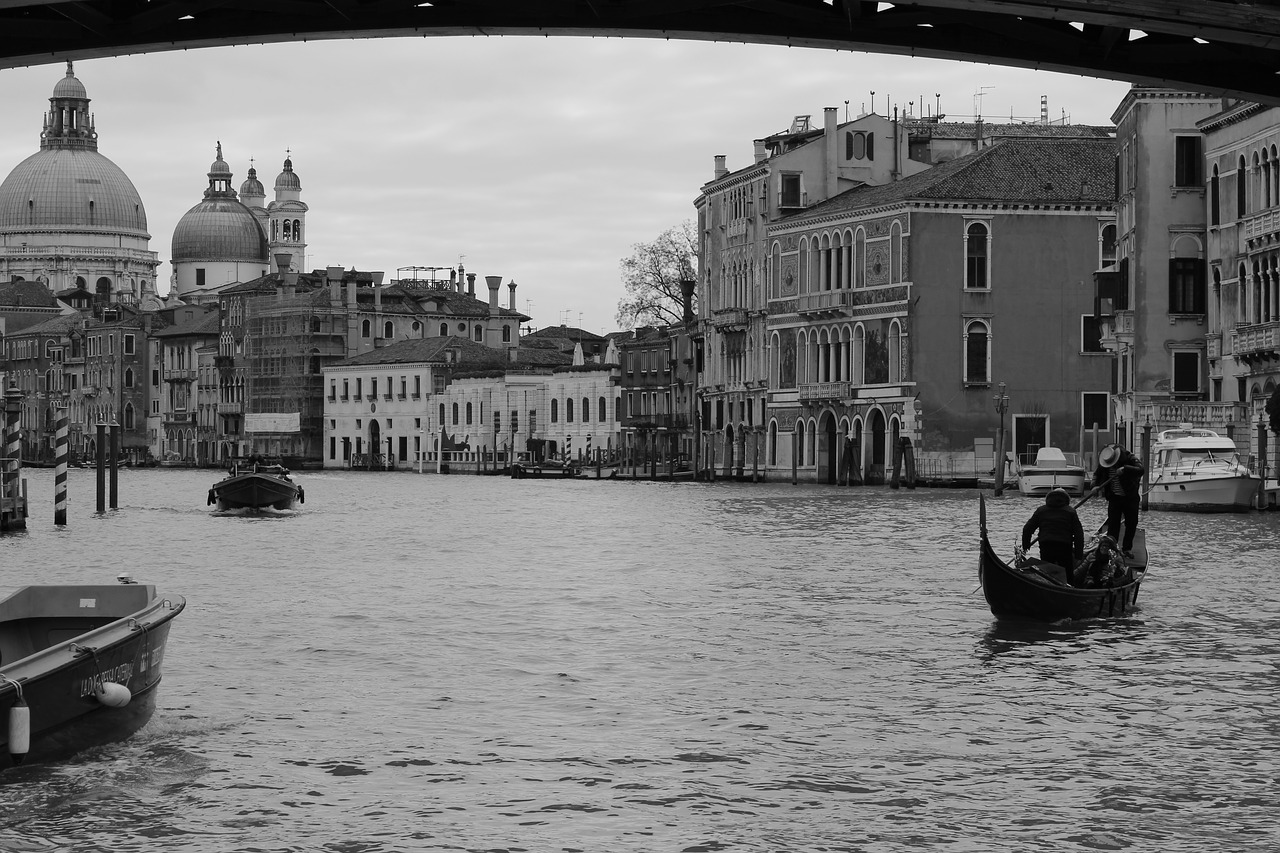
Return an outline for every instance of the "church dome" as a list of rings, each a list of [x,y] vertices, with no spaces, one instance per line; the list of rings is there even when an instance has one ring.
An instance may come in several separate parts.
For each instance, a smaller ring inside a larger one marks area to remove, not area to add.
[[[148,239],[146,215],[139,193],[124,172],[112,161],[98,152],[96,135],[85,87],[74,75],[69,61],[66,74],[55,86],[41,136],[40,150],[17,165],[0,185],[0,233],[71,231],[125,234]]]
[[[217,146],[217,156],[208,173],[209,185],[204,194],[204,200],[187,211],[175,226],[171,246],[173,263],[191,262],[240,261],[267,263],[269,250],[265,235],[252,211],[236,198],[236,193],[231,187],[232,172],[222,156],[220,141]]]
[[[283,170],[277,177],[274,186],[274,190],[301,190],[300,180],[293,170],[293,165],[291,159],[287,157],[284,162],[283,166]]]
[[[249,261],[267,263],[269,256],[269,248],[263,231],[250,209],[235,198],[207,198],[190,209],[176,224],[172,239],[172,262],[177,263],[187,261]]]
[[[81,82],[75,77],[70,63],[69,62],[66,74],[54,87],[52,98],[66,98],[87,99],[87,91]]]
[[[0,232],[27,231],[44,229],[119,232],[148,236],[146,214],[140,195],[130,180],[118,166],[95,150],[83,149],[50,148],[39,151],[17,165],[0,185]]]
[[[250,167],[246,180],[241,185],[239,192],[242,197],[247,196],[265,196],[265,190],[263,185],[257,178],[255,167]]]

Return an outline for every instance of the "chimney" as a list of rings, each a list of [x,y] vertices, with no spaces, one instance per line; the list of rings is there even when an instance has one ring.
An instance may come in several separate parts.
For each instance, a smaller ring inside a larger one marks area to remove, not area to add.
[[[719,179],[728,174],[728,170],[726,167],[726,155],[715,155],[714,160],[715,163],[714,178]]]
[[[516,292],[517,284],[513,280],[508,284],[509,294],[509,302],[508,306],[510,310],[515,311],[516,309]]]
[[[692,305],[693,295],[696,288],[696,281],[692,280],[682,280],[680,284],[682,295],[683,317],[683,322],[687,324],[693,322],[695,318]]]
[[[456,292],[461,293],[462,282],[467,278],[463,264],[459,262],[458,269],[458,275]],[[474,281],[474,274],[471,274],[471,280]]]
[[[468,295],[475,299],[475,285],[476,273],[468,273],[466,276],[467,281]],[[459,293],[461,292],[461,288],[459,284]]]
[[[824,112],[824,145],[825,165],[824,169],[825,187],[825,198],[832,198],[838,193],[837,168],[837,127],[838,119],[836,107],[825,107]]]
[[[762,162],[768,158],[767,149],[764,140],[757,139],[753,141],[754,151],[754,160],[757,164]]]
[[[343,269],[341,267],[329,266],[326,271],[326,279],[329,289],[331,304],[339,304],[341,297],[341,286]]]
[[[489,296],[490,316],[497,315],[499,312],[498,294],[501,283],[501,276],[497,275],[489,275],[485,277],[489,292]]]

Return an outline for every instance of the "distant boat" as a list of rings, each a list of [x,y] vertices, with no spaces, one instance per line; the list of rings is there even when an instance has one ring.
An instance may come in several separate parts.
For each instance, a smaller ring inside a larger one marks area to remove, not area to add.
[[[0,728],[0,768],[25,761],[58,760],[86,748],[126,738],[147,723],[153,713],[171,621],[185,608],[185,600],[177,595],[158,596],[154,586],[136,584],[123,575],[119,585],[36,585],[22,587],[0,602],[0,709],[8,725]]]
[[[1079,497],[1084,493],[1089,477],[1087,472],[1079,463],[1074,454],[1068,455],[1057,447],[1040,447],[1033,458],[1019,463],[1017,475],[1019,492],[1025,496],[1045,496],[1055,488],[1064,488],[1072,497]]]
[[[1148,505],[1151,510],[1174,510],[1204,512],[1242,512],[1253,509],[1263,480],[1241,459],[1237,446],[1231,438],[1222,436],[1212,430],[1181,424],[1178,428],[1160,431],[1154,443],[1154,459],[1149,479]]]
[[[216,504],[219,511],[239,509],[290,509],[297,503],[305,503],[305,495],[303,489],[291,479],[289,470],[281,465],[251,462],[233,464],[228,476],[211,487],[207,500],[208,505]]]
[[[582,468],[573,462],[566,462],[555,460],[544,460],[542,461],[516,461],[511,466],[511,478],[516,479],[534,478],[539,479],[574,479],[584,477]]]

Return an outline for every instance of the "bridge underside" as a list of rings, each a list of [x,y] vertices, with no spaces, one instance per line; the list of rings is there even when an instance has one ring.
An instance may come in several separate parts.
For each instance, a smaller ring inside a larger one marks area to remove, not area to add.
[[[0,0],[0,68],[76,59],[222,45],[344,38],[504,35],[613,36],[745,42],[962,60],[1086,75],[1280,103],[1280,0],[945,0],[897,4],[840,0],[397,0]]]

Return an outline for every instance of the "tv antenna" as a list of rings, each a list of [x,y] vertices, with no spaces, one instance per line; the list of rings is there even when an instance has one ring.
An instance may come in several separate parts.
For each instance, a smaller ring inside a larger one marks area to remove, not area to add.
[[[994,86],[981,86],[974,94],[974,114],[975,120],[981,120],[981,100],[988,90],[994,89]]]

